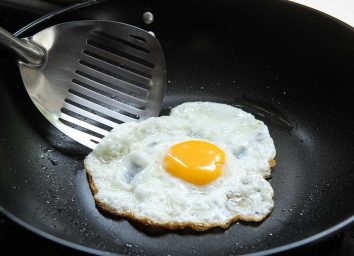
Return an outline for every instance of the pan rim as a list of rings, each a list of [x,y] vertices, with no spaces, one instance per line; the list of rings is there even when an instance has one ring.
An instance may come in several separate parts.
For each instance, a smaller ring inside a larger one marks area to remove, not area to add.
[[[333,226],[321,232],[298,241],[270,249],[258,252],[254,252],[243,255],[255,256],[259,256],[270,255],[284,252],[304,246],[316,243],[328,238],[334,234],[349,228],[354,222],[354,215],[348,218]],[[0,212],[13,221],[28,230],[40,236],[49,240],[76,250],[92,254],[99,255],[124,255],[111,252],[95,249],[82,245],[68,241],[41,230],[34,226],[27,223],[9,212],[0,205]]]
[[[260,256],[281,253],[305,246],[317,243],[335,234],[347,229],[354,224],[354,214],[351,216],[341,221],[333,226],[322,231],[316,234],[295,242],[280,246],[271,249],[250,253],[244,255]],[[29,224],[8,211],[0,205],[0,212],[14,222],[37,235],[54,242],[73,249],[75,250],[97,255],[124,255],[95,249],[82,245],[65,240],[42,230],[34,226]],[[35,20],[14,33],[16,37],[26,32],[33,27],[55,16],[78,9],[98,3],[106,1],[107,0],[89,0],[84,2],[72,5],[62,9],[51,12]],[[287,2],[287,4],[297,6],[311,12],[314,12],[331,20],[339,24],[354,33],[354,27],[334,17],[323,12],[301,4],[293,2]]]

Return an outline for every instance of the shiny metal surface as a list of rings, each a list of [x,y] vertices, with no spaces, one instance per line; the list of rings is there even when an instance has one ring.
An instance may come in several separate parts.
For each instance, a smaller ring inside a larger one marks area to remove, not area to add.
[[[153,23],[154,19],[154,15],[150,12],[148,11],[144,13],[142,17],[143,18],[143,22],[148,25],[152,23]]]
[[[18,41],[23,42],[27,41],[31,45],[37,45],[46,53],[44,64],[38,67],[19,61],[20,70],[25,87],[31,99],[44,116],[57,128],[76,141],[90,148],[94,148],[99,141],[118,123],[142,120],[159,114],[164,93],[166,68],[163,53],[157,39],[145,31],[136,27],[121,23],[108,21],[76,21],[61,24],[45,29],[31,37]]]
[[[0,27],[0,44],[16,54],[18,56],[18,60],[25,64],[35,66],[42,66],[45,60],[45,53],[43,49],[29,41],[30,40],[15,38],[11,33]]]

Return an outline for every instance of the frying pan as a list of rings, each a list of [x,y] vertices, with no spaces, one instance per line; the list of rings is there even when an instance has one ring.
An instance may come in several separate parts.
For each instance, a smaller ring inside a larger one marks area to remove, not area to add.
[[[83,158],[89,151],[60,133],[43,118],[31,103],[23,87],[17,66],[5,52],[1,52],[0,93],[0,177],[0,210],[13,220],[36,233],[62,244],[84,251],[99,254],[103,253],[160,255],[173,254],[220,255],[256,253],[260,255],[281,252],[321,240],[354,224],[354,119],[352,114],[354,90],[354,36],[353,29],[339,21],[307,8],[284,1],[190,1],[118,1],[92,2],[79,5],[46,16],[19,31],[18,36],[28,36],[44,28],[61,22],[82,19],[99,19],[125,22],[154,32],[160,41],[165,52],[168,74],[167,93],[161,115],[168,114],[169,108],[187,101],[216,101],[240,107],[252,113],[267,124],[277,149],[277,163],[270,182],[275,192],[275,207],[271,215],[260,224],[236,223],[227,230],[216,229],[200,233],[189,230],[171,231],[152,229],[124,219],[110,218],[96,209],[83,169]],[[144,25],[140,15],[148,10],[154,14],[156,20],[150,25]]]

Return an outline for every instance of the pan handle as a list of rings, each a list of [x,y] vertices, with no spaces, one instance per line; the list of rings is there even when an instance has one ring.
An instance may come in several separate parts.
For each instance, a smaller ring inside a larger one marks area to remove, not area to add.
[[[43,50],[28,39],[21,39],[14,36],[11,33],[0,27],[0,44],[13,52],[18,56],[18,60],[30,66],[34,66],[38,67],[43,65],[45,59],[45,55]]]

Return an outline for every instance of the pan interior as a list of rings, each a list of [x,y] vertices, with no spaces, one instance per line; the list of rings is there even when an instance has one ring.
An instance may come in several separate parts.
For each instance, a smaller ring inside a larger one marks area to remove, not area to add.
[[[201,233],[186,230],[174,232],[148,228],[133,222],[111,218],[96,210],[83,169],[83,158],[89,151],[63,135],[48,123],[33,106],[23,87],[18,69],[9,56],[2,52],[0,82],[0,140],[0,205],[8,212],[44,232],[73,243],[98,250],[122,253],[157,255],[194,253],[199,255],[220,254],[240,254],[265,250],[288,244],[312,236],[352,216],[354,209],[353,173],[354,123],[349,111],[353,106],[353,56],[354,33],[343,25],[303,8],[280,1],[258,4],[253,1],[219,2],[211,1],[209,5],[185,4],[174,5],[123,1],[121,5],[110,1],[59,15],[36,25],[29,33],[60,22],[82,18],[96,18],[122,21],[154,31],[163,46],[168,71],[166,96],[161,114],[168,114],[171,107],[187,101],[209,101],[220,102],[240,107],[253,114],[268,126],[277,150],[277,165],[274,169],[271,184],[275,192],[275,207],[271,215],[260,224],[236,223],[227,230],[215,229]],[[137,18],[147,8],[155,13],[155,21],[149,28]]]

